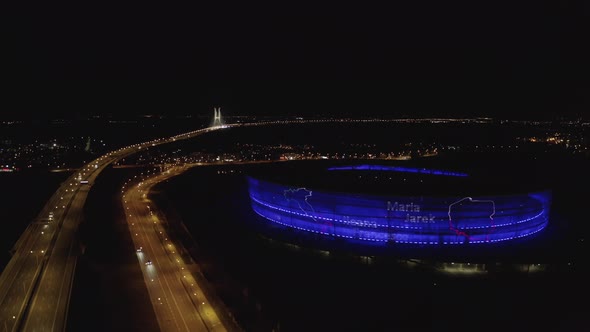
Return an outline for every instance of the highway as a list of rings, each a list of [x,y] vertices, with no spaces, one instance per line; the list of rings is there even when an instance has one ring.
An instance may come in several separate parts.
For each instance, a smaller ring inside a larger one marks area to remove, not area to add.
[[[92,184],[106,167],[128,156],[148,148],[181,140],[190,139],[214,131],[232,127],[240,127],[313,123],[360,122],[385,122],[383,120],[326,119],[328,120],[299,120],[241,123],[204,128],[166,138],[161,138],[120,148],[98,158],[87,164],[64,181],[39,214],[29,225],[17,241],[12,251],[13,255],[0,276],[0,331],[57,331],[65,329],[71,286],[73,281],[77,257],[80,253],[77,243],[77,229],[83,216],[83,206]],[[187,319],[183,320],[180,329],[200,324],[199,331],[203,328],[216,330],[221,327],[208,318],[211,314],[206,314],[200,323]],[[168,286],[168,296],[177,291]],[[87,180],[90,185],[81,185],[80,180]],[[208,313],[210,309],[201,309],[202,312]],[[171,282],[171,276],[164,280]],[[162,274],[166,269],[157,271]]]
[[[86,185],[78,185],[79,187],[71,201],[62,222],[61,228],[52,245],[51,255],[47,257],[47,263],[36,288],[35,296],[30,304],[26,322],[23,326],[23,331],[64,330],[65,326],[70,291],[73,280],[79,248],[76,236],[77,229],[83,217],[83,209],[90,187]],[[86,178],[90,183],[94,183],[98,174],[113,160],[107,159],[101,166],[87,168],[86,172],[91,173]]]
[[[60,250],[69,240],[70,246],[73,239],[73,234],[81,218],[82,209],[88,190],[88,185],[79,185],[79,178],[94,181],[96,175],[113,159],[102,157],[92,162],[92,166],[74,174],[64,182],[42,210],[37,218],[28,227],[15,245],[14,255],[0,277],[0,320],[2,328],[6,331],[12,331],[18,329],[22,318],[29,309],[30,300],[35,294],[36,289],[42,290],[44,284],[42,281],[53,275],[50,273],[53,269],[64,270],[69,267],[71,278],[74,266],[66,265],[67,258],[58,262],[56,258],[66,256],[60,253],[56,255],[52,255],[55,249]],[[49,303],[62,302],[63,298],[56,296]]]
[[[185,171],[189,167],[176,167],[147,179],[128,188],[123,195],[123,204],[126,214],[127,223],[136,248],[143,248],[137,254],[144,278],[157,318],[161,331],[226,331],[214,308],[210,303],[199,284],[191,274],[196,268],[192,262],[187,263],[182,258],[177,244],[169,239],[165,229],[162,225],[154,206],[147,197],[151,188],[156,184]],[[148,259],[152,264],[146,266]]]
[[[60,186],[37,216],[29,225],[17,241],[13,249],[13,256],[0,276],[0,331],[64,331],[66,322],[71,286],[73,281],[77,257],[80,253],[77,242],[77,229],[83,217],[83,207],[92,184],[103,170],[114,162],[147,148],[184,139],[189,139],[199,135],[227,127],[221,126],[214,128],[206,128],[164,139],[158,139],[125,147],[111,152],[92,161],[73,174]],[[81,180],[89,181],[88,185],[79,184]]]

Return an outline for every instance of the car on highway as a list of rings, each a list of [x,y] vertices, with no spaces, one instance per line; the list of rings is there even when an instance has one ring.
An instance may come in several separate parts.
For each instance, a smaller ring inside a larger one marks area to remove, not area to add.
[[[147,260],[145,264],[148,265],[152,265],[152,261],[150,260],[148,260],[148,262]]]
[[[140,245],[139,249],[138,247],[136,251],[138,252],[142,252],[142,248],[143,249]]]

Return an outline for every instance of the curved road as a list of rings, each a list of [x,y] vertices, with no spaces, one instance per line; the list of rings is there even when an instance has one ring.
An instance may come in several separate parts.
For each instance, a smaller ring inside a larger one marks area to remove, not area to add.
[[[14,254],[0,276],[0,331],[64,331],[70,294],[77,258],[80,253],[76,235],[78,227],[83,216],[83,207],[92,183],[105,168],[114,162],[149,147],[191,138],[208,132],[225,128],[226,126],[206,128],[164,139],[158,139],[126,147],[109,153],[92,161],[68,178],[57,190],[35,220],[30,224],[14,246]],[[80,180],[90,181],[88,185],[80,185]],[[50,211],[53,215],[52,220],[49,220]]]
[[[175,167],[165,172],[158,174],[128,188],[122,198],[128,224],[134,244],[138,248],[142,247],[141,252],[137,252],[144,278],[161,331],[226,331],[217,314],[202,290],[200,285],[193,277],[190,271],[195,268],[188,265],[183,259],[175,243],[169,240],[166,231],[146,196],[154,185],[167,179],[180,174],[189,167]],[[146,266],[148,259],[152,264]]]
[[[395,122],[399,120],[367,120],[332,119],[324,120],[269,121],[265,122],[244,123],[205,128],[163,139],[158,139],[125,147],[102,156],[85,165],[82,169],[71,176],[61,185],[37,217],[27,228],[14,246],[13,256],[0,276],[0,331],[61,331],[65,329],[70,294],[79,248],[77,241],[77,229],[83,216],[83,207],[91,185],[105,168],[114,162],[150,147],[192,138],[209,132],[225,128],[287,124],[326,123],[339,122]],[[80,185],[80,179],[89,181],[90,185]],[[52,220],[48,220],[51,211],[53,215]]]

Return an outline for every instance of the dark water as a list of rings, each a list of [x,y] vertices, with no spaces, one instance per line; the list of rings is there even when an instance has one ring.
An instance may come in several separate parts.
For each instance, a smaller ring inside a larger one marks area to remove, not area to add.
[[[59,186],[72,173],[66,172],[57,173],[45,172],[19,172],[15,173],[0,173],[0,208],[3,222],[0,234],[0,270],[2,270],[10,258],[9,251],[27,226],[36,216]]]
[[[494,273],[483,277],[453,277],[434,274],[427,270],[410,270],[377,258],[373,263],[335,251],[329,253],[293,246],[288,246],[261,236],[256,227],[258,218],[250,209],[244,177],[240,172],[248,172],[248,167],[227,166],[222,168],[206,167],[195,169],[158,187],[159,193],[155,196],[170,214],[183,219],[198,244],[191,250],[204,269],[206,275],[246,330],[269,331],[278,327],[282,331],[339,330],[453,330],[466,331],[474,329],[489,331],[525,329],[560,330],[579,330],[589,322],[585,314],[588,308],[585,304],[579,305],[575,299],[588,297],[586,256],[580,252],[577,257],[569,257],[557,248],[561,260],[576,259],[574,268],[539,274]],[[569,188],[556,188],[556,208],[563,216],[583,216],[583,212]],[[579,237],[578,231],[588,227],[572,222],[560,240],[570,244]]]

